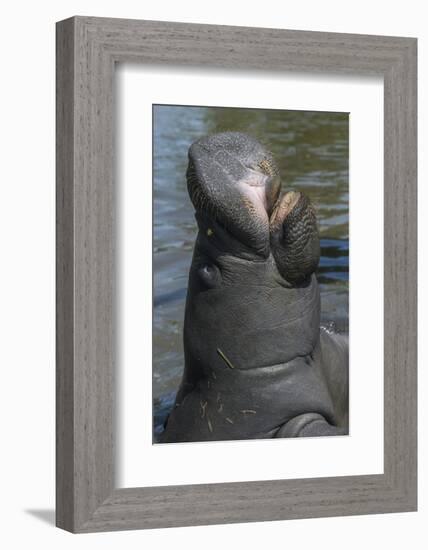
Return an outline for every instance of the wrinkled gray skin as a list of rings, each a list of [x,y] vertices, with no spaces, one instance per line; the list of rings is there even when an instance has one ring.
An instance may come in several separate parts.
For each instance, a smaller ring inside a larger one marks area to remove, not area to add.
[[[320,329],[320,294],[314,273],[319,261],[319,239],[316,218],[309,200],[301,193],[291,191],[281,196],[278,171],[270,154],[254,139],[244,134],[227,132],[202,138],[190,147],[187,177],[189,194],[194,206],[199,229],[190,270],[184,328],[185,369],[174,407],[167,421],[161,442],[170,442],[337,435],[348,433],[348,348],[346,338]]]

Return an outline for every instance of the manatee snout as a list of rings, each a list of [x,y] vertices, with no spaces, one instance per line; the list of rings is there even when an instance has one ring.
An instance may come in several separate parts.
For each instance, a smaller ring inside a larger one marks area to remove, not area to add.
[[[267,258],[272,254],[282,277],[292,284],[299,284],[315,271],[319,260],[319,239],[316,218],[313,208],[307,196],[300,192],[290,191],[281,196],[281,182],[277,166],[270,152],[255,139],[245,134],[234,132],[226,132],[204,137],[197,141],[190,147],[187,180],[189,195],[197,213],[202,213],[211,220],[221,225],[231,236],[253,251],[254,255]]]

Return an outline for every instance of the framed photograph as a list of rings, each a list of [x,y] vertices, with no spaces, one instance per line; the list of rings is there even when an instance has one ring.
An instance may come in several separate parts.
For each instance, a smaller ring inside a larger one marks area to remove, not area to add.
[[[348,271],[349,246],[348,199],[349,113],[337,112],[159,105],[153,105],[154,204],[153,217],[154,234],[153,389],[154,443],[260,439],[287,436],[348,435]],[[127,85],[138,89],[137,78],[126,71]],[[249,224],[240,230],[241,216],[249,213]],[[330,358],[309,358],[318,349]],[[288,99],[291,103],[292,84],[288,81]],[[318,367],[329,369],[312,378]],[[187,176],[182,162],[189,156]],[[121,217],[129,220],[126,204]],[[215,160],[226,151],[224,163]],[[133,110],[133,120],[137,119],[138,105]],[[300,190],[289,188],[291,180]],[[318,410],[319,417],[306,412]],[[230,173],[230,162],[237,171]],[[125,101],[133,103],[127,94]]]
[[[417,508],[416,237],[416,38],[407,38],[80,17],[57,23],[57,526],[73,532],[86,532],[410,511]]]

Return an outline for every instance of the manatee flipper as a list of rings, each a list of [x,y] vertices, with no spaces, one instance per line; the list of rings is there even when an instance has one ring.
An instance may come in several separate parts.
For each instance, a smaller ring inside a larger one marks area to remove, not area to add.
[[[337,435],[345,435],[349,432],[347,429],[331,425],[323,416],[317,413],[306,413],[295,417],[290,420],[279,429],[275,436],[277,438],[304,437],[330,436]]]
[[[349,348],[348,337],[342,334],[331,332],[321,328],[320,333],[320,339],[322,354],[322,359],[321,364],[325,381],[326,381],[335,409],[335,423],[343,428],[348,429],[349,421],[349,417],[348,413],[349,407],[349,370],[348,366]]]

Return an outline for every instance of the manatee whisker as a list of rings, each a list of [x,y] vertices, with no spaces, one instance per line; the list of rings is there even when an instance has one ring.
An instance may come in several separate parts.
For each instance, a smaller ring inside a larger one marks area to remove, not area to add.
[[[258,165],[262,171],[266,174],[270,176],[274,176],[277,175],[278,171],[272,159],[264,158],[258,164]]]

